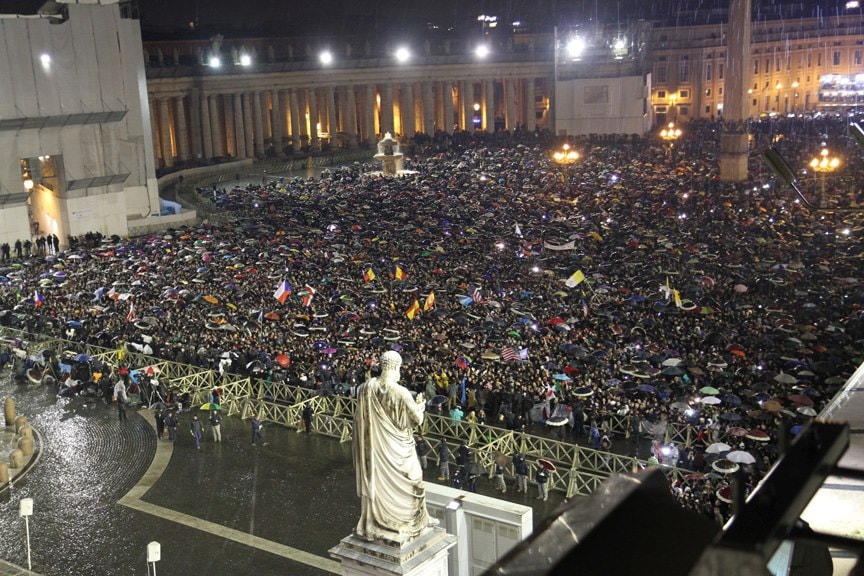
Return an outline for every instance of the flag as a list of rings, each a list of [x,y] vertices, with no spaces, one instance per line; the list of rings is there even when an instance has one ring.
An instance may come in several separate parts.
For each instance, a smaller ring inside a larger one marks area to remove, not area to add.
[[[419,303],[416,298],[413,303],[406,312],[406,316],[412,321],[416,315],[420,312],[421,308]]]
[[[424,311],[428,311],[434,306],[435,300],[435,295],[434,291],[430,291],[426,298],[423,308]]]
[[[302,304],[305,307],[309,307],[316,292],[317,291],[306,283],[305,288],[307,294],[303,297]]]
[[[130,306],[129,311],[126,318],[127,322],[133,322],[135,319],[135,310],[134,301],[130,301]]]
[[[35,307],[39,307],[43,305],[45,301],[43,296],[38,291],[34,291],[34,299]]]
[[[522,361],[527,361],[529,357],[529,353],[527,348],[523,348],[519,350],[519,359]]]
[[[502,349],[500,355],[502,360],[506,362],[519,361],[519,353],[516,348],[512,347],[506,347]]]
[[[119,299],[119,295],[114,287],[113,287],[108,290],[107,295],[107,296],[115,301]]]
[[[454,365],[464,370],[467,370],[471,363],[471,359],[465,356],[461,356],[454,361]]]
[[[515,225],[515,234],[517,237],[522,238],[523,235],[519,225],[517,222]]]
[[[599,242],[603,240],[600,234],[595,231],[588,232],[588,236]]]
[[[259,313],[257,319],[258,323],[261,324],[263,323],[264,317],[263,308],[259,310]]]
[[[375,280],[376,276],[374,272],[371,267],[369,268],[368,268],[363,277],[365,282],[371,282]]]
[[[460,401],[463,406],[467,406],[467,395],[466,376],[463,376],[460,384],[461,392],[461,397]]]
[[[587,317],[589,313],[589,308],[587,302],[584,298],[581,298],[581,304],[584,318],[585,317]]]
[[[402,268],[398,265],[396,265],[395,272],[395,279],[398,280],[403,281],[407,280],[407,275]]]
[[[274,298],[278,300],[280,304],[284,304],[285,301],[292,292],[293,288],[287,281],[283,280],[277,287],[273,295]]]
[[[575,287],[585,280],[585,275],[581,270],[577,270],[565,281],[565,285],[569,288]]]
[[[680,308],[682,304],[682,303],[679,291],[677,289],[673,289],[673,295],[676,307]]]
[[[466,307],[475,301],[469,296],[463,296],[458,299],[459,303]]]
[[[478,303],[482,302],[483,299],[481,294],[481,290],[479,286],[478,286],[474,288],[474,290],[471,295],[474,301]]]

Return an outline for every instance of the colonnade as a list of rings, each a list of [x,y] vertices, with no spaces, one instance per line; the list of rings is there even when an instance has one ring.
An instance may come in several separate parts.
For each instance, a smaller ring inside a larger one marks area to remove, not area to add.
[[[532,131],[545,120],[545,105],[536,105],[538,89],[548,93],[549,79],[532,77],[476,80],[397,82],[306,87],[300,86],[236,89],[236,76],[229,86],[219,86],[219,78],[191,79],[188,87],[178,87],[176,79],[164,83],[157,79],[148,81],[154,149],[157,160],[166,169],[176,164],[221,157],[256,158],[320,150],[326,145],[348,149],[375,142],[386,132],[409,139],[422,132],[430,136],[439,131],[512,130],[519,126]],[[250,85],[261,81],[259,77],[242,83]]]

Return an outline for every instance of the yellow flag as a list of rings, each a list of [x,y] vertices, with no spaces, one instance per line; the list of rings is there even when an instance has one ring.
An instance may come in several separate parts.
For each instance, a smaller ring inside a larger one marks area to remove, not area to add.
[[[406,312],[406,316],[412,321],[421,308],[419,303],[416,298],[413,303],[410,307]]]
[[[426,311],[430,310],[434,306],[435,300],[435,295],[434,291],[430,291],[424,303],[423,310]]]
[[[676,289],[674,290],[673,291],[673,295],[676,306],[676,307],[680,308],[682,304],[682,303],[679,291]]]
[[[585,275],[581,270],[577,270],[566,280],[565,285],[570,288],[576,287],[585,280]]]
[[[600,234],[595,231],[592,231],[587,234],[596,241],[602,241],[602,238]]]

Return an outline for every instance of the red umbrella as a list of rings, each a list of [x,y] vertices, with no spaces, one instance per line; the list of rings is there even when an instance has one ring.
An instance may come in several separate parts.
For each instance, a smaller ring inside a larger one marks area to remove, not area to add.
[[[565,319],[558,317],[552,317],[548,322],[548,324],[553,325],[557,325],[565,323]]]
[[[282,368],[287,368],[292,363],[289,357],[283,353],[281,353],[275,358],[275,362]]]
[[[756,441],[761,442],[767,442],[771,439],[768,433],[764,431],[756,429],[751,429],[746,433],[746,438]]]
[[[748,430],[740,427],[732,427],[727,430],[727,434],[734,437],[743,437],[748,434]]]
[[[800,394],[796,394],[788,396],[788,400],[798,405],[804,406],[808,406],[812,407],[813,403],[812,399],[804,395]]]
[[[554,464],[550,461],[545,459],[538,459],[537,464],[542,467],[549,471],[554,471],[557,469]]]
[[[275,312],[269,312],[265,314],[263,316],[266,320],[277,321],[281,318],[279,314]]]
[[[726,503],[732,503],[732,496],[731,487],[727,486],[722,488],[716,492],[717,498],[722,501]]]

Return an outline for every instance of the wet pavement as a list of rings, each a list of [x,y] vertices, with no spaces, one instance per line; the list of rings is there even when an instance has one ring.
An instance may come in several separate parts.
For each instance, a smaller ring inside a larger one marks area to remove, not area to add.
[[[359,514],[349,444],[314,434],[308,435],[275,425],[264,426],[266,446],[251,446],[250,422],[231,417],[223,418],[221,444],[213,443],[207,425],[201,450],[196,450],[189,428],[190,414],[181,415],[177,442],[157,441],[150,414],[130,409],[128,422],[119,423],[116,408],[86,398],[58,399],[47,386],[9,385],[7,379],[0,379],[0,396],[14,395],[21,414],[25,414],[44,439],[43,451],[37,464],[9,491],[0,494],[0,558],[19,566],[26,565],[24,526],[18,515],[18,501],[25,496],[34,498],[34,513],[30,522],[33,570],[46,576],[63,575],[146,574],[146,544],[154,539],[162,544],[162,560],[158,566],[158,574],[248,574],[252,565],[256,574],[301,574],[315,576],[333,573],[337,568],[326,551],[351,531]],[[535,524],[554,511],[563,497],[554,493],[546,503],[508,491],[508,498],[534,507]],[[480,482],[480,493],[496,496],[490,480]],[[430,464],[426,480],[434,480],[435,472]],[[0,565],[0,575],[9,574]]]

